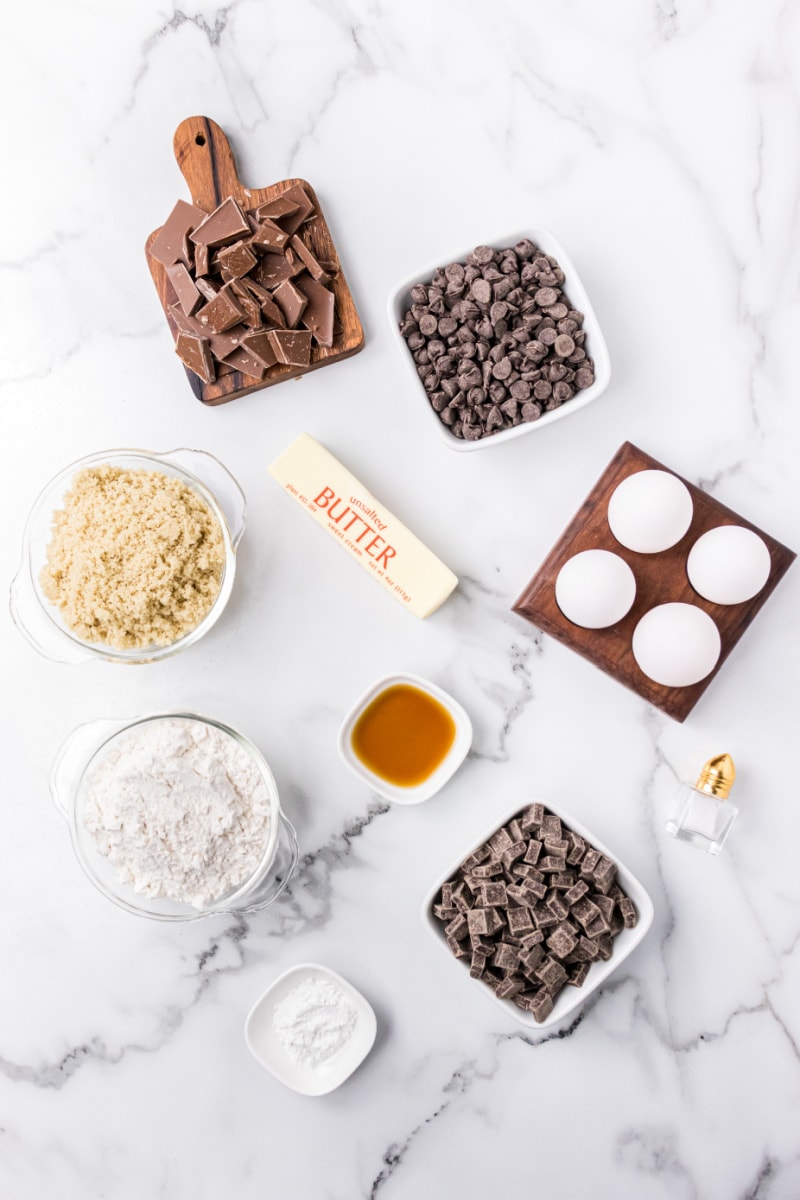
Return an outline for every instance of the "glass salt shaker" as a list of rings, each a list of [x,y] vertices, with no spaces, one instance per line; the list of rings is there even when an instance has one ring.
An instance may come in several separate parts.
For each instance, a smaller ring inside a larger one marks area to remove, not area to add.
[[[695,785],[684,782],[676,794],[665,824],[667,831],[674,836],[712,855],[719,854],[738,813],[738,807],[728,798],[736,776],[735,767],[731,756],[726,753],[712,758],[705,764]]]

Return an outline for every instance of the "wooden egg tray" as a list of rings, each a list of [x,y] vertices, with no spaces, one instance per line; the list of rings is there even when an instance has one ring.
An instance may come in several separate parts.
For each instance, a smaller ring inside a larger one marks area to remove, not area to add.
[[[363,346],[363,330],[350,292],[340,265],[332,237],[314,190],[303,179],[287,179],[260,189],[247,189],[239,179],[233,153],[225,133],[212,119],[202,116],[185,119],[175,132],[173,143],[175,158],[190,190],[192,203],[210,213],[229,196],[233,196],[243,209],[252,208],[276,199],[290,187],[300,183],[314,204],[316,216],[305,228],[304,234],[317,258],[335,265],[336,271],[330,286],[335,298],[334,339],[331,347],[313,345],[310,366],[276,365],[268,369],[264,378],[260,380],[238,371],[219,376],[213,383],[205,383],[189,369],[186,374],[195,396],[206,405],[217,405],[308,372],[357,353]],[[168,309],[177,299],[164,266],[149,255],[149,249],[161,229],[156,229],[146,241],[146,258],[173,338],[177,338],[177,329]]]
[[[619,483],[631,474],[646,469],[671,470],[627,441],[618,451],[538,571],[513,606],[513,610],[584,657],[612,677],[679,722],[685,720],[759,610],[763,606],[796,557],[791,550],[683,478],[695,507],[688,533],[672,548],[657,554],[641,554],[624,548],[612,535],[607,518],[608,501]],[[632,654],[632,633],[639,620],[651,607],[670,602],[692,603],[711,615],[721,636],[721,652],[715,669],[701,681],[688,687],[667,687],[651,680],[641,671]],[[753,599],[736,605],[720,605],[704,600],[690,585],[685,568],[690,549],[704,532],[725,524],[744,526],[758,534],[769,549],[772,567],[766,584]],[[585,629],[570,622],[560,611],[555,599],[555,581],[560,569],[573,555],[589,549],[607,549],[617,554],[632,568],[636,581],[636,597],[630,612],[615,626],[598,630]]]

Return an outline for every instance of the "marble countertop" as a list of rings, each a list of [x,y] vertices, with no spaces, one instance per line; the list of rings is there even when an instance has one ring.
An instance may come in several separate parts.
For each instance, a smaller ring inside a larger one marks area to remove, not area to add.
[[[794,757],[798,711],[800,569],[791,570],[684,725],[675,723],[510,612],[510,606],[619,445],[629,439],[792,547],[798,549],[798,354],[798,2],[526,2],[422,4],[421,0],[234,0],[224,6],[42,3],[12,9],[4,20],[3,429],[3,573],[14,574],[25,514],[41,486],[70,460],[113,446],[192,446],[216,452],[242,482],[250,507],[236,588],[224,617],[204,641],[177,658],[141,668],[59,666],[39,658],[2,618],[4,779],[0,834],[0,1193],[9,1200],[251,1200],[476,1200],[492,1192],[614,1200],[795,1200],[800,1194],[800,813]],[[290,894],[266,912],[175,927],[142,921],[110,905],[82,876],[47,790],[49,762],[76,722],[189,707],[241,728],[267,755],[302,848]],[[199,407],[182,376],[146,267],[142,245],[185,189],[170,148],[177,123],[194,112],[214,117],[230,135],[243,179],[258,187],[297,174],[318,189],[366,330],[363,354],[305,378],[213,410]],[[385,302],[393,284],[433,258],[529,225],[550,227],[576,262],[608,341],[614,378],[602,399],[573,417],[485,454],[455,456],[430,434],[391,336]],[[641,879],[655,902],[655,924],[639,948],[563,1029],[536,1034],[506,1019],[443,955],[419,920],[423,894],[452,860],[516,801],[536,796],[571,811]],[[401,611],[279,494],[266,465],[304,429],[326,444],[458,573],[459,592],[425,623]],[[410,669],[450,690],[471,714],[476,735],[470,758],[444,793],[417,809],[390,807],[368,792],[337,759],[336,734],[345,711],[376,676]],[[369,1059],[337,1093],[311,1100],[284,1089],[246,1051],[242,1024],[251,1004],[276,974],[301,961],[321,961],[349,978],[375,1006],[380,1032]],[[737,760],[741,814],[722,857],[713,860],[666,836],[662,822],[676,783],[723,749]]]

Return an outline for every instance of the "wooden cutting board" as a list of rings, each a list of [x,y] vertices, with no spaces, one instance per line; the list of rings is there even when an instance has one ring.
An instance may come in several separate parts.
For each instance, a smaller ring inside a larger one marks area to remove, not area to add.
[[[619,450],[512,609],[679,722],[684,721],[796,557],[793,551],[683,478],[693,500],[693,520],[685,536],[672,548],[657,554],[638,554],[617,543],[607,521],[608,500],[621,481],[639,470],[657,470],[677,474],[627,441]],[[633,632],[643,614],[657,605],[675,601],[696,605],[714,619],[721,637],[721,651],[716,667],[702,681],[687,687],[666,687],[648,678],[638,666],[631,648]],[[740,525],[758,534],[768,547],[772,566],[765,586],[751,600],[735,605],[720,605],[707,601],[692,589],[685,571],[689,550],[701,535],[716,526]],[[585,629],[570,622],[559,609],[555,596],[555,580],[563,564],[574,555],[589,549],[604,549],[619,555],[632,568],[637,584],[636,598],[630,611],[617,625],[604,629]]]
[[[195,396],[206,405],[218,405],[255,391],[299,376],[357,353],[363,346],[363,330],[340,264],[334,243],[314,190],[305,180],[292,178],[258,189],[248,189],[239,179],[232,150],[223,129],[208,117],[196,116],[183,120],[173,138],[175,158],[190,190],[192,203],[210,213],[228,196],[233,196],[243,209],[252,208],[275,199],[293,185],[300,184],[314,203],[317,215],[303,227],[303,236],[317,258],[337,266],[331,285],[335,298],[334,339],[331,347],[312,346],[310,366],[304,367],[277,364],[268,370],[264,379],[260,380],[237,371],[222,376],[208,385],[190,370],[185,372]],[[173,339],[177,338],[177,330],[168,309],[177,299],[163,265],[149,256],[149,249],[161,229],[157,229],[148,238],[145,246],[147,260]]]

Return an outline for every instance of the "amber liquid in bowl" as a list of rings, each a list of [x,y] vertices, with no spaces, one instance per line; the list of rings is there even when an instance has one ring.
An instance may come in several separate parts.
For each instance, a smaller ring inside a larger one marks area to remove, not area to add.
[[[455,721],[446,708],[434,697],[413,685],[403,683],[388,687],[370,702],[356,721],[351,738],[353,751],[364,766],[382,779],[398,787],[415,787],[425,782],[442,763],[453,745],[456,735]]]

